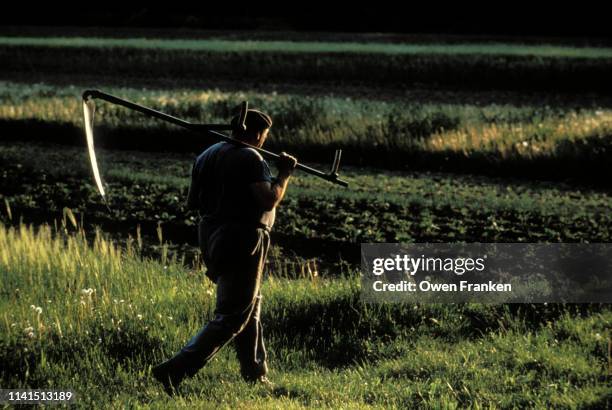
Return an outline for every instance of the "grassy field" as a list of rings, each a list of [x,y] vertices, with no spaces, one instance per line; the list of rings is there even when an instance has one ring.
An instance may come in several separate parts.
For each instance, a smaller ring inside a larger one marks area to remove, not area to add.
[[[378,84],[388,86],[422,86],[473,89],[533,90],[608,93],[612,88],[608,74],[612,58],[612,49],[604,47],[582,47],[545,44],[535,45],[494,43],[473,44],[435,44],[323,42],[319,41],[248,41],[216,39],[189,40],[169,39],[132,39],[77,37],[4,37],[0,38],[0,58],[4,62],[0,71],[5,77],[37,78],[57,75],[86,76],[92,79],[111,76],[127,78],[146,78],[176,85],[189,82],[194,85],[213,79],[256,83],[295,82],[302,84],[317,82],[328,84]]]
[[[443,170],[519,176],[537,174],[544,178],[576,178],[605,184],[610,182],[603,176],[612,172],[609,161],[612,139],[612,111],[607,103],[594,101],[578,106],[565,105],[493,103],[427,103],[398,100],[382,101],[336,97],[307,97],[289,94],[182,90],[171,93],[161,90],[111,88],[106,91],[194,122],[209,123],[227,123],[235,106],[243,99],[248,99],[253,106],[262,107],[274,118],[274,124],[268,146],[274,150],[286,150],[307,161],[325,161],[337,147],[344,150],[344,164],[401,169]],[[80,144],[83,139],[82,123],[81,88],[40,85],[29,86],[7,82],[0,85],[0,128],[7,137]],[[198,152],[207,141],[184,131],[125,109],[103,102],[99,104],[97,126],[101,137],[97,141],[98,146],[137,149],[146,146],[148,150]],[[170,132],[177,136],[171,145],[167,143]]]
[[[97,39],[133,39],[164,40],[211,40],[273,42],[286,41],[295,42],[379,44],[454,45],[492,44],[549,46],[589,48],[610,48],[610,40],[602,37],[534,36],[488,35],[444,34],[373,32],[343,32],[272,30],[261,31],[245,30],[226,30],[182,28],[123,27],[119,30],[113,27],[43,26],[2,26],[0,30],[0,37],[53,38],[78,38],[83,37]]]
[[[482,55],[507,56],[560,57],[564,58],[605,59],[612,58],[612,48],[600,47],[580,47],[545,44],[533,45],[499,43],[467,44],[419,44],[385,43],[327,42],[317,41],[247,41],[215,39],[182,40],[166,39],[131,38],[127,39],[80,37],[4,37],[0,36],[0,46],[38,46],[55,47],[128,48],[165,50],[181,50],[219,52],[224,53],[228,52],[305,53],[346,53],[432,55]]]
[[[28,37],[0,30],[0,319],[0,385],[15,388],[73,388],[80,408],[131,408],[531,408],[598,409],[611,407],[611,305],[511,304],[364,304],[360,299],[360,242],[612,242],[612,203],[610,196],[612,117],[612,48],[555,42],[443,41],[370,36],[277,37],[259,33],[252,42],[239,32],[229,37],[207,32],[204,38],[147,39],[143,28],[135,38],[118,31],[106,38],[62,37],[60,32]],[[286,151],[319,168],[341,147],[349,189],[336,188],[314,177],[297,173],[278,212],[264,286],[263,320],[275,390],[242,383],[235,354],[228,348],[183,387],[183,395],[171,401],[150,377],[150,367],[175,352],[212,315],[215,287],[204,275],[196,237],[197,215],[184,206],[194,154],[210,144],[202,138],[106,103],[97,104],[96,133],[98,160],[107,188],[110,211],[102,202],[93,182],[83,136],[81,94],[86,88],[97,88],[195,122],[227,122],[232,110],[243,98],[273,115],[274,125],[267,148]]]
[[[79,406],[167,408],[172,403],[172,407],[235,408],[301,408],[308,405],[320,408],[409,407],[429,408],[482,407],[513,408],[519,407],[604,408],[610,404],[608,343],[612,312],[605,306],[513,305],[366,305],[359,301],[359,286],[356,272],[344,279],[289,280],[270,277],[264,284],[264,317],[275,389],[269,391],[240,382],[235,355],[228,349],[183,387],[184,396],[170,401],[150,376],[150,366],[176,351],[211,313],[215,289],[200,271],[189,271],[171,259],[165,264],[141,258],[133,247],[119,249],[99,235],[89,243],[82,232],[67,237],[46,226],[36,229],[22,225],[15,229],[0,225],[0,291],[3,296],[0,306],[0,349],[2,386],[75,389]]]

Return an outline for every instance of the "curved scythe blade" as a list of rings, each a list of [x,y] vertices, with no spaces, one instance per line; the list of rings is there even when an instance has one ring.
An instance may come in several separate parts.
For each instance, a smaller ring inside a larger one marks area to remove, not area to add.
[[[94,138],[93,129],[94,123],[95,103],[93,99],[89,98],[83,100],[84,121],[87,143],[89,156],[94,178],[98,189],[107,207],[108,207],[107,199],[105,193],[97,162],[94,146]]]

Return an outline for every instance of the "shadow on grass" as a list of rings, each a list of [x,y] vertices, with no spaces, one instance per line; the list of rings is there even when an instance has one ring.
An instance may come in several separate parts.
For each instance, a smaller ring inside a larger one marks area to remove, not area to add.
[[[111,360],[119,364],[126,365],[130,362],[151,363],[155,361],[164,347],[164,342],[143,329],[126,323],[121,331],[101,325],[93,325],[89,328],[88,333],[70,334],[61,336],[56,333],[48,333],[37,339],[29,339],[24,336],[20,336],[6,340],[0,340],[0,361],[2,365],[0,380],[19,380],[37,388],[43,388],[47,386],[49,381],[53,381],[43,363],[61,363],[77,369],[82,366],[86,366],[96,359],[94,355],[99,354],[101,360]]]
[[[266,327],[267,337],[274,340],[275,345],[304,354],[323,367],[335,369],[380,359],[394,352],[383,349],[385,345],[397,339],[404,339],[410,343],[421,337],[437,338],[449,343],[477,339],[492,333],[511,331],[532,332],[566,314],[577,316],[589,314],[606,309],[605,305],[576,304],[572,305],[554,304],[525,304],[481,305],[471,304],[426,305],[402,304],[369,305],[359,302],[359,294],[348,294],[306,305],[274,305],[265,307],[263,320]]]

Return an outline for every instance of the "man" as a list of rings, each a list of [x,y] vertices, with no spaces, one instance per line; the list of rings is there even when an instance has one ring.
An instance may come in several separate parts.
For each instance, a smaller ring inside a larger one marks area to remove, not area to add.
[[[172,394],[186,376],[192,376],[211,359],[224,345],[233,340],[241,368],[241,375],[247,381],[268,383],[266,356],[260,319],[261,300],[260,289],[264,265],[269,245],[269,232],[275,221],[275,209],[284,196],[289,179],[297,163],[295,158],[283,153],[277,162],[278,176],[273,178],[267,163],[256,150],[220,141],[198,156],[193,167],[187,202],[189,208],[199,210],[201,217],[198,230],[200,246],[207,269],[207,276],[217,284],[215,317],[205,326],[172,358],[153,368],[153,376],[162,383],[167,393]],[[245,122],[246,131],[234,131],[233,137],[255,147],[263,147],[273,120],[266,114],[252,109],[247,111]],[[233,117],[234,130],[238,130],[238,117]]]

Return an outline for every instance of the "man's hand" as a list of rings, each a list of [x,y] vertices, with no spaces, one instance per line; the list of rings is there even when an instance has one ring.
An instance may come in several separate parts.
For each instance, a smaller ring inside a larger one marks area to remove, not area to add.
[[[276,164],[278,169],[280,178],[285,178],[292,174],[297,164],[297,159],[290,155],[285,152],[281,152],[278,159],[276,160]]]
[[[259,182],[251,184],[251,189],[255,197],[262,209],[270,211],[276,207],[280,203],[284,196],[288,183],[288,181],[297,164],[297,158],[282,152],[276,162],[279,173],[277,178],[273,183],[267,182]]]

